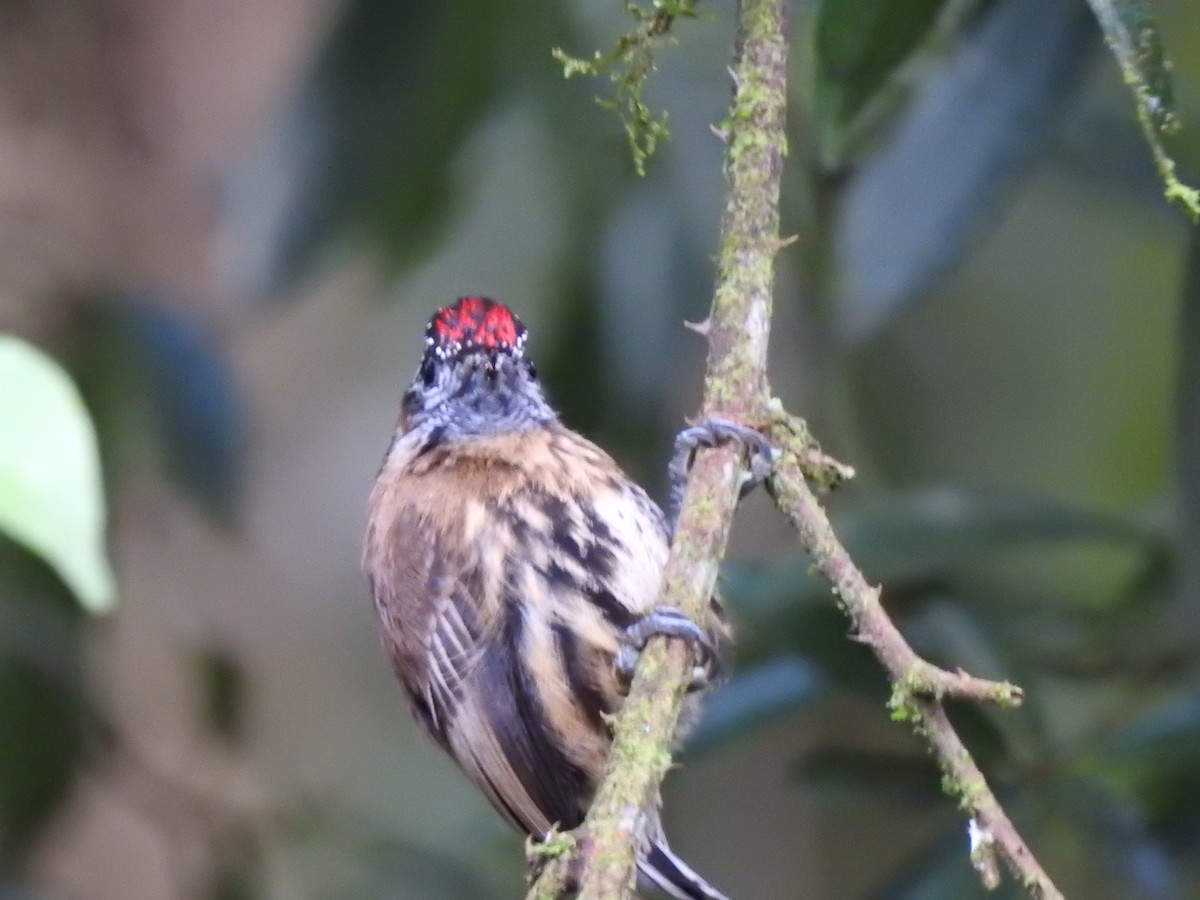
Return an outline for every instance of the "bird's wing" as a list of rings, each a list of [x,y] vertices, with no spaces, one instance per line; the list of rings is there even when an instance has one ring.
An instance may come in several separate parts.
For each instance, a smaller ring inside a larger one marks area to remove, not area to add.
[[[547,543],[555,522],[529,508],[539,493],[530,487],[487,502],[480,530],[457,558],[438,552],[438,560],[454,559],[454,571],[441,581],[443,600],[438,603],[429,636],[430,682],[452,754],[502,814],[523,830],[541,837],[554,824],[567,828],[577,826],[591,798],[608,734],[594,729],[602,724],[583,715],[574,677],[578,659],[569,609],[583,601],[579,585],[548,578],[545,555],[533,547]],[[605,655],[593,655],[593,665],[608,665]]]
[[[492,509],[468,542],[440,523],[415,511],[396,513],[387,534],[368,546],[366,564],[394,668],[407,688],[418,720],[512,824],[531,834],[544,835],[555,822],[573,828],[591,796],[593,776],[563,749],[561,732],[548,721],[549,693],[559,692],[559,705],[572,703],[562,667],[559,637],[546,613],[548,606],[534,598],[542,577],[522,564],[523,554],[515,552],[511,515]]]

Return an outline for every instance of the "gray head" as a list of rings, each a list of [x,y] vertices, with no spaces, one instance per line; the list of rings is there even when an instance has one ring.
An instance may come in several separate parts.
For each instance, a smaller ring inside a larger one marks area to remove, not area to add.
[[[492,434],[542,425],[558,418],[545,399],[532,362],[523,356],[527,329],[503,303],[471,295],[441,309],[432,317],[425,334],[426,349],[418,373],[403,399],[401,417],[403,431],[438,429],[446,439]]]

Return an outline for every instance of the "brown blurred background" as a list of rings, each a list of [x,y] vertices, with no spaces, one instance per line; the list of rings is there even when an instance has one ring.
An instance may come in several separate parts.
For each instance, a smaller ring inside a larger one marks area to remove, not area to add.
[[[617,120],[591,101],[609,85],[564,80],[549,50],[606,48],[625,23],[616,3],[408,3],[383,0],[9,0],[0,4],[0,327],[44,346],[75,375],[100,430],[120,598],[114,615],[88,620],[35,560],[17,554],[0,594],[10,620],[41,623],[22,653],[46,678],[0,678],[1,897],[86,899],[516,897],[522,892],[522,847],[446,760],[417,735],[382,655],[358,562],[365,500],[432,309],[467,292],[508,300],[532,330],[532,352],[568,422],[597,438],[660,497],[670,440],[699,399],[704,343],[680,325],[706,312],[720,205],[720,144],[709,132],[727,105],[732,9],[713,3],[707,21],[678,23],[679,47],[664,50],[647,98],[668,113],[672,137],[637,179]],[[1186,897],[1199,890],[1200,724],[1195,688],[1197,468],[1197,265],[1185,216],[1165,204],[1127,92],[1083,1],[900,2],[940,13],[851,118],[823,106],[821,3],[793,4],[793,130],[783,218],[801,240],[781,256],[773,346],[774,389],[861,478],[830,499],[846,538],[918,646],[940,662],[1023,682],[1032,698],[1021,714],[955,713],[1045,863],[1072,897]],[[666,793],[675,848],[735,898],[976,896],[963,827],[921,747],[886,717],[887,690],[763,496],[744,504],[730,556],[727,586],[744,635],[736,678]],[[1200,13],[1188,3],[1155,6],[1175,69],[1185,131],[1173,145],[1185,174],[1199,168]]]

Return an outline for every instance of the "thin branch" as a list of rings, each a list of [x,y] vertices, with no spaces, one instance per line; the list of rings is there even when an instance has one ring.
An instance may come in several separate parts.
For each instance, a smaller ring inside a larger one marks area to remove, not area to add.
[[[1176,171],[1176,163],[1164,147],[1163,136],[1176,133],[1180,126],[1176,111],[1170,64],[1166,59],[1160,34],[1148,4],[1120,2],[1116,0],[1088,0],[1104,34],[1108,45],[1120,66],[1124,80],[1134,96],[1138,120],[1165,186],[1165,198],[1183,207],[1194,223],[1200,221],[1200,191],[1180,181]]]
[[[780,174],[785,153],[784,116],[786,81],[783,0],[741,0],[734,78],[735,94],[730,116],[717,132],[728,142],[725,163],[727,189],[712,315],[696,329],[708,337],[709,354],[702,414],[761,426],[780,453],[768,487],[854,624],[858,639],[869,645],[890,675],[892,718],[910,722],[932,747],[944,772],[946,785],[970,817],[971,859],[987,887],[998,883],[997,857],[1003,859],[1034,897],[1056,899],[1062,896],[1031,854],[949,722],[941,701],[950,696],[1015,707],[1023,697],[1018,686],[943,670],[918,657],[880,606],[878,589],[869,584],[842,547],[808,484],[826,486],[854,474],[822,453],[810,439],[803,421],[789,416],[770,397],[765,373],[775,252],[785,244],[778,236]],[[649,818],[657,812],[659,786],[671,763],[670,753],[690,668],[688,649],[678,642],[653,639],[642,654],[629,695],[613,725],[614,741],[604,780],[583,825],[571,835],[554,835],[530,850],[540,870],[528,900],[554,900],[573,893],[587,900],[618,900],[632,896],[637,857]],[[662,601],[702,622],[728,537],[743,467],[742,453],[730,446],[699,450],[689,478],[666,571]]]
[[[734,75],[735,93],[729,119],[723,128],[728,140],[725,164],[727,191],[714,300],[707,326],[709,356],[702,416],[757,422],[766,408],[766,355],[771,309],[774,255],[781,244],[778,235],[779,188],[785,142],[784,129],[786,43],[783,36],[782,0],[744,0],[741,6]],[[614,724],[614,741],[604,781],[582,827],[577,831],[574,852],[562,853],[547,863],[529,895],[532,900],[551,900],[577,885],[582,900],[612,900],[632,895],[637,857],[648,815],[657,808],[659,786],[670,765],[673,740],[691,665],[688,649],[678,642],[655,639],[642,654],[630,691]],[[726,446],[699,450],[690,475],[665,576],[662,603],[679,609],[703,622],[729,534],[744,464],[739,449]]]
[[[836,536],[820,504],[807,484],[805,460],[811,458],[811,444],[805,432],[781,415],[768,435],[781,453],[769,486],[778,506],[798,532],[801,544],[812,557],[818,571],[828,580],[855,628],[857,638],[869,646],[886,670],[893,687],[889,705],[894,719],[909,722],[930,745],[944,774],[943,787],[955,796],[970,819],[971,858],[986,886],[994,887],[997,876],[993,858],[1000,856],[1033,897],[1060,900],[1063,896],[1042,868],[996,798],[948,718],[942,703],[945,698],[959,698],[1013,707],[1020,703],[1024,694],[1015,684],[978,679],[961,671],[950,672],[929,664],[913,651],[879,603],[879,589],[868,583]]]

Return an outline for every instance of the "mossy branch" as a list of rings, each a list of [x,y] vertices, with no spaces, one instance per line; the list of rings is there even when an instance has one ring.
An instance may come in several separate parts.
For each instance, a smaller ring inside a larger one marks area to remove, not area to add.
[[[1163,183],[1165,198],[1183,208],[1195,222],[1200,221],[1200,191],[1182,182],[1177,175],[1175,162],[1164,145],[1163,137],[1179,130],[1179,121],[1175,112],[1171,68],[1165,56],[1160,35],[1149,5],[1142,3],[1123,3],[1116,0],[1088,0],[1136,103],[1137,117]]]
[[[1043,870],[1008,817],[952,725],[942,704],[945,698],[959,698],[1014,708],[1024,699],[1022,689],[1010,683],[981,680],[961,671],[945,671],[920,658],[904,639],[881,605],[879,589],[869,584],[835,534],[808,481],[828,479],[828,461],[816,452],[804,426],[777,410],[766,434],[781,452],[770,486],[775,502],[796,529],[818,572],[828,580],[841,606],[854,625],[856,639],[867,645],[886,669],[893,688],[888,704],[893,719],[910,724],[932,749],[943,772],[943,786],[968,816],[971,860],[988,889],[997,887],[999,874],[997,859],[1003,860],[1032,897],[1059,900],[1063,896]]]
[[[738,55],[734,65],[735,93],[731,112],[725,166],[727,188],[716,284],[711,314],[704,328],[710,344],[702,416],[754,422],[767,404],[766,356],[771,310],[774,253],[779,249],[778,216],[784,137],[786,82],[782,0],[743,0],[739,20]],[[614,741],[605,777],[577,839],[576,851],[559,855],[545,865],[528,897],[549,900],[575,892],[586,900],[610,900],[631,896],[644,825],[659,803],[659,786],[669,767],[674,736],[692,664],[689,649],[679,642],[653,639],[641,655],[630,692],[614,724]],[[744,465],[743,452],[732,446],[698,450],[689,478],[666,571],[662,601],[703,622],[729,534]]]
[[[874,650],[894,686],[889,704],[894,718],[910,722],[938,757],[946,784],[970,819],[971,859],[988,887],[996,886],[1001,858],[1036,898],[1062,898],[1009,820],[947,718],[942,701],[950,696],[1013,706],[1022,700],[1021,688],[939,669],[917,656],[883,610],[877,589],[868,583],[839,542],[808,483],[825,487],[854,473],[819,451],[801,420],[788,416],[770,396],[766,372],[775,254],[786,242],[779,239],[779,194],[785,141],[786,55],[783,0],[742,0],[740,5],[732,109],[720,132],[728,143],[725,157],[726,199],[711,316],[697,328],[708,337],[709,354],[701,416],[725,418],[761,428],[780,453],[768,485],[780,509],[798,531],[801,542],[853,621],[857,638]],[[567,841],[557,834],[530,849],[538,874],[528,900],[557,900],[568,895],[593,900],[623,900],[633,895],[637,858],[648,823],[658,810],[660,784],[670,766],[672,743],[691,669],[689,649],[679,642],[655,638],[641,655],[628,697],[613,725],[614,741],[605,776],[586,819]],[[702,622],[728,538],[744,464],[742,450],[728,445],[698,451],[688,481],[665,574],[662,604],[676,607]]]

